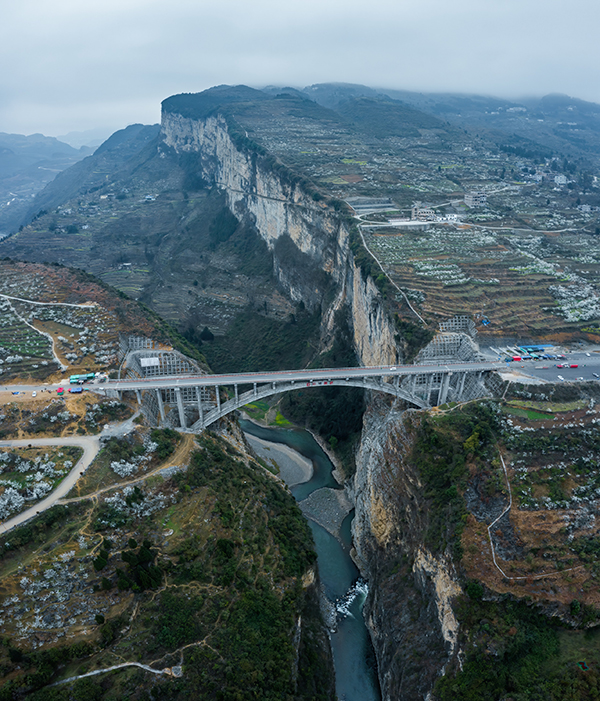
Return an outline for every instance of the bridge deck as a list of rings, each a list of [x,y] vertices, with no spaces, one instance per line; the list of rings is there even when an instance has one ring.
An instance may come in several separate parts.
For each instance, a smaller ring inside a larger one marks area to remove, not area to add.
[[[122,390],[140,390],[158,388],[241,385],[247,385],[277,382],[308,382],[329,379],[354,379],[368,377],[388,377],[431,374],[436,373],[457,373],[499,370],[505,369],[505,364],[498,362],[464,362],[460,363],[366,367],[309,369],[270,372],[236,373],[213,375],[176,375],[142,379],[110,380],[104,385],[107,389]]]

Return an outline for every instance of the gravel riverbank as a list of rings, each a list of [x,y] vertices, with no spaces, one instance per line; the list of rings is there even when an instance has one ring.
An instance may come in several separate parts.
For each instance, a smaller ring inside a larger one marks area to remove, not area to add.
[[[330,534],[339,539],[342,522],[354,507],[346,495],[345,491],[341,489],[335,489],[324,487],[313,492],[305,499],[298,504],[306,517],[311,519],[327,530]]]
[[[251,446],[258,456],[268,462],[275,462],[279,469],[279,475],[284,482],[290,487],[309,481],[313,475],[313,466],[311,461],[296,451],[282,444],[269,442],[256,437],[246,432],[245,436]]]

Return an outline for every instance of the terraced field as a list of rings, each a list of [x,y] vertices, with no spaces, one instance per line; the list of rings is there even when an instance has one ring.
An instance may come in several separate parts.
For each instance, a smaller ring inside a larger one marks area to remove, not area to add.
[[[378,258],[393,281],[406,292],[427,317],[447,318],[457,313],[467,313],[480,320],[485,317],[490,323],[486,331],[541,337],[564,333],[569,334],[579,331],[584,321],[600,317],[599,299],[595,281],[600,270],[600,249],[592,237],[547,235],[536,233],[528,234],[470,227],[437,226],[424,231],[404,231],[399,234],[398,229],[367,229],[363,231],[368,247]]]

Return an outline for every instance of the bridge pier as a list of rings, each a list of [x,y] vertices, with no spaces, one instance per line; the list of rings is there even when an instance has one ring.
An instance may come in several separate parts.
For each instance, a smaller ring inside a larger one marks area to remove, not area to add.
[[[202,392],[201,388],[197,386],[196,389],[196,396],[200,422],[203,427],[204,421],[204,413],[202,401]]]
[[[433,383],[433,374],[429,373],[427,377],[426,394],[426,402],[428,406],[431,406],[431,391]]]
[[[156,392],[157,402],[159,410],[161,421],[164,424],[166,420],[161,390],[158,388],[154,391]]]
[[[449,387],[451,373],[445,373],[442,377],[442,381],[438,401],[438,405],[445,404],[447,399]]]
[[[175,387],[175,392],[177,404],[180,423],[182,429],[187,429],[184,407],[180,387]]]
[[[138,389],[136,389],[135,392],[138,404],[139,405],[143,404],[142,403],[142,400],[141,391]]]
[[[221,409],[220,397],[219,386],[215,386],[216,402],[217,406],[217,410],[220,411]]]
[[[239,400],[238,393],[238,384],[234,385],[235,398],[236,404]]]
[[[257,382],[253,383],[253,391],[255,397],[257,394]]]

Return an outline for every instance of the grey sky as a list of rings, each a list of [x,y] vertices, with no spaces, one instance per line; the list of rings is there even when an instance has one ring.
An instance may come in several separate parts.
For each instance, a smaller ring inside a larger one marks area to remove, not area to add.
[[[60,0],[4,0],[0,20],[0,131],[55,134],[98,127],[119,128],[133,122],[159,122],[161,100],[174,93],[199,91],[216,84],[278,84],[302,86],[318,82],[341,81],[413,90],[475,92],[510,97],[561,92],[600,103],[600,3],[594,0],[369,0],[305,0],[293,4],[272,0]]]

